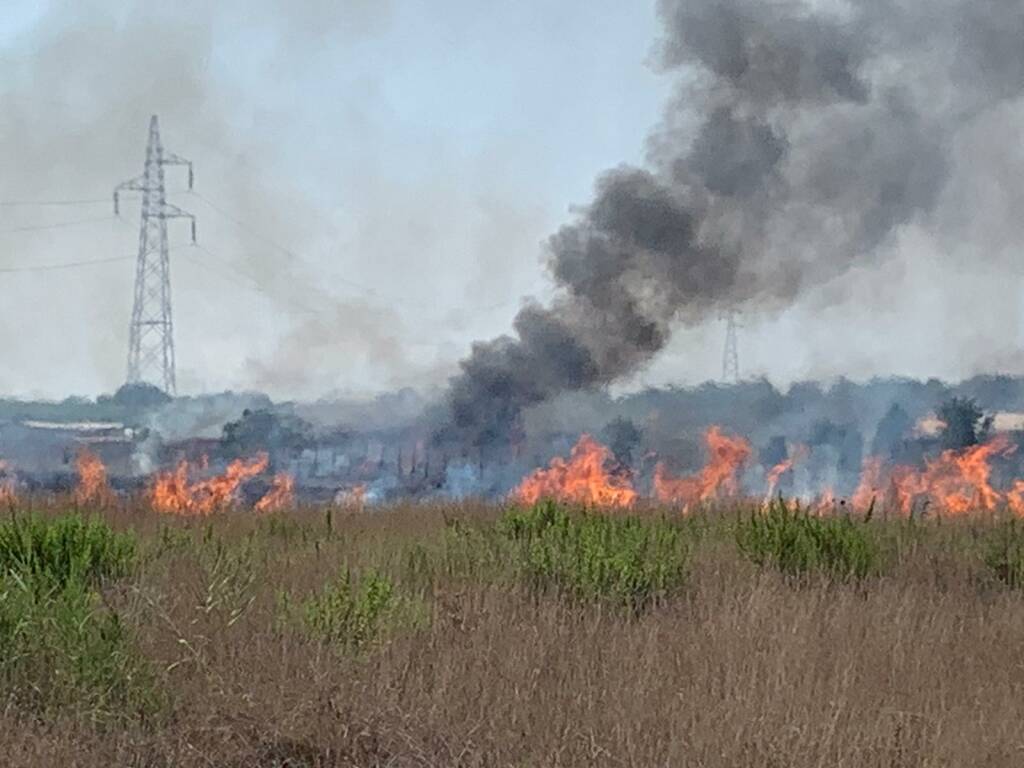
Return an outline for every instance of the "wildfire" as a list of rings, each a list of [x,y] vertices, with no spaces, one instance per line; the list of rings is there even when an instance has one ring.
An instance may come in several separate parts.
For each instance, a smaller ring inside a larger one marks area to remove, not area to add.
[[[289,473],[279,473],[274,476],[272,488],[257,501],[254,507],[257,512],[275,512],[287,509],[294,505],[294,479]]]
[[[366,484],[360,483],[348,489],[342,489],[337,492],[335,496],[335,503],[344,507],[353,507],[361,509],[365,502],[368,490]]]
[[[12,504],[18,501],[16,486],[16,479],[8,462],[0,459],[0,503],[5,504]]]
[[[113,492],[108,483],[106,467],[100,457],[88,450],[84,449],[77,454],[76,465],[78,476],[78,483],[74,493],[74,497],[77,504],[82,505],[93,504],[102,505],[110,503],[113,498]]]
[[[658,500],[664,502],[681,503],[685,505],[738,494],[739,490],[738,473],[752,452],[750,443],[742,437],[730,437],[722,433],[720,427],[712,426],[706,431],[705,438],[709,456],[708,462],[697,475],[683,478],[672,477],[660,461],[656,467],[653,480],[655,495]]]
[[[860,510],[867,510],[878,497],[883,490],[883,461],[881,457],[870,456],[863,459],[861,476],[858,486],[851,498],[851,502],[854,508]]]
[[[269,462],[268,454],[262,453],[251,461],[236,460],[229,465],[224,474],[193,482],[189,478],[189,465],[187,461],[181,461],[175,470],[158,474],[154,479],[150,494],[152,506],[158,511],[171,514],[188,515],[207,515],[230,506],[235,500],[236,491],[241,484],[265,471]]]
[[[628,477],[611,473],[606,468],[612,461],[611,451],[589,435],[584,434],[573,448],[567,461],[560,457],[553,458],[547,469],[539,469],[524,479],[513,493],[514,497],[525,503],[533,503],[542,498],[550,498],[574,503],[606,507],[625,507],[633,505],[638,497]]]
[[[770,499],[774,494],[779,482],[784,474],[792,470],[797,462],[805,458],[809,454],[809,450],[804,446],[797,446],[790,457],[777,464],[769,470],[766,476],[766,499]]]
[[[838,502],[834,489],[830,487],[826,487],[818,499],[813,509],[814,513],[819,516],[825,516],[835,512]]]
[[[995,511],[1003,501],[1015,513],[1024,515],[1024,482],[1018,480],[1005,496],[991,485],[991,462],[994,457],[1010,455],[1016,447],[1002,435],[986,443],[969,447],[960,451],[948,450],[933,460],[927,461],[924,470],[906,466],[894,466],[886,473],[881,458],[871,457],[865,460],[859,485],[852,499],[853,505],[858,509],[866,509],[874,498],[886,502],[887,506],[909,516],[919,501],[927,501],[945,513],[959,515],[974,511]]]
[[[954,514],[961,514],[974,510],[993,511],[1003,497],[991,485],[991,460],[994,456],[1011,454],[1015,448],[1005,437],[998,437],[984,444],[970,447],[961,452],[945,451],[936,461],[928,463],[924,476],[927,492],[944,511]]]
[[[1012,488],[1006,494],[1006,500],[1008,509],[1014,514],[1018,516],[1024,517],[1024,480],[1018,479],[1014,481]]]

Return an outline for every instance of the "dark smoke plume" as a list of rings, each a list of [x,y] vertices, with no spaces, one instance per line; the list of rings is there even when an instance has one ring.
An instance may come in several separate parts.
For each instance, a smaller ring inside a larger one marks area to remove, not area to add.
[[[959,128],[986,110],[1020,95],[1024,80],[1024,5],[997,0],[852,0],[846,4],[788,0],[659,0],[665,35],[660,47],[660,66],[680,75],[681,86],[650,140],[649,169],[619,167],[599,177],[593,202],[549,241],[549,269],[562,291],[551,307],[525,306],[514,323],[515,336],[475,344],[450,392],[452,426],[461,438],[479,445],[513,436],[522,409],[564,391],[601,385],[637,370],[664,347],[675,325],[700,323],[729,306],[776,310],[857,264],[869,263],[903,224],[928,221],[951,175],[950,145]]]

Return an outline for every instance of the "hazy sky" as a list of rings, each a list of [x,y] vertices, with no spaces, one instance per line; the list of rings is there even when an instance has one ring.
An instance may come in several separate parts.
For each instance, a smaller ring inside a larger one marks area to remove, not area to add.
[[[106,201],[114,184],[141,173],[148,115],[159,114],[166,147],[195,161],[197,196],[183,193],[184,175],[168,169],[172,202],[198,215],[200,248],[189,248],[186,227],[172,225],[172,275],[180,391],[259,388],[281,398],[367,392],[399,386],[438,386],[454,369],[472,341],[506,332],[523,296],[548,297],[551,286],[542,266],[544,239],[590,197],[595,176],[620,162],[643,163],[646,135],[657,124],[674,84],[649,65],[659,29],[654,3],[576,0],[477,3],[466,0],[231,0],[215,3],[185,0],[165,8],[142,2],[5,0],[0,26],[0,304],[0,392],[55,397],[111,391],[123,382],[138,224],[138,202],[125,203],[119,222]],[[903,227],[880,264],[853,271],[778,317],[745,317],[740,343],[742,371],[786,382],[806,376],[901,374],[955,378],[988,368],[1022,372],[1018,219],[1024,158],[1019,103],[963,132],[956,161],[985,183],[952,184],[942,211],[979,214],[949,238],[932,224]],[[724,327],[716,323],[678,333],[664,354],[630,384],[692,383],[719,376]],[[123,259],[74,269],[26,272],[13,269],[118,257]],[[99,200],[81,205],[11,205],[22,201]]]

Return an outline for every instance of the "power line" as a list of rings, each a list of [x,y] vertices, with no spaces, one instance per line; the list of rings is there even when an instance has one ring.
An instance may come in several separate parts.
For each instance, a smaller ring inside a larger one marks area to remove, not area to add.
[[[253,291],[269,299],[302,313],[309,314],[315,314],[314,310],[309,307],[284,298],[270,291],[254,278],[235,271],[228,261],[219,257],[202,244],[197,244],[196,247],[216,262],[232,272],[231,273],[214,268],[210,263],[194,257],[186,253],[182,254],[190,261],[210,271],[235,284],[241,284]]]
[[[87,224],[113,220],[116,217],[110,216],[106,216],[51,223],[42,225],[31,225],[4,229],[0,230],[0,234],[4,234],[47,230],[71,227]]]
[[[39,265],[26,265],[10,267],[0,267],[0,273],[44,272],[49,271],[69,269],[86,266],[126,261],[134,259],[134,256],[121,256],[119,257],[110,257],[98,259]]]
[[[220,215],[235,225],[244,232],[284,254],[293,261],[303,261],[294,251],[265,235],[211,201],[199,192],[192,190],[192,194]],[[383,298],[374,288],[342,277],[335,277],[336,281],[374,297]],[[395,300],[407,300],[400,297],[395,297]]]
[[[102,203],[107,205],[110,201],[109,197],[98,198],[70,199],[46,200],[0,200],[0,207],[40,207],[89,205]]]
[[[260,232],[242,220],[227,211],[194,189],[189,192],[217,213],[247,234],[279,251],[294,261],[304,261],[294,251]],[[423,307],[433,306],[433,303],[410,297],[391,294],[386,296],[374,288],[350,279],[334,276],[333,280],[349,287],[379,301],[396,302],[404,302]],[[507,307],[519,302],[519,297],[502,302],[482,307],[470,308],[466,311],[471,313],[488,312]]]
[[[110,195],[103,197],[60,199],[42,199],[32,200],[24,199],[0,200],[0,208],[7,207],[43,207],[72,206],[102,204],[108,204],[112,201]],[[177,189],[173,190],[166,190],[170,193],[175,193],[188,191],[184,189]],[[121,192],[127,192],[133,194],[129,189]]]
[[[246,287],[291,309],[308,314],[316,314],[314,309],[283,298],[256,279],[234,271],[236,267],[227,260],[218,256],[203,245],[197,245],[200,250],[227,269],[232,271],[230,275],[214,268],[205,261],[183,254],[193,263],[208,268],[225,279],[238,283],[240,279]],[[200,193],[190,192],[214,211],[249,235],[296,261],[303,261],[294,251],[261,233]],[[1,229],[0,234],[41,231],[78,226],[112,220],[128,226],[127,222],[117,216],[104,216]],[[67,262],[49,265],[23,266],[0,268],[0,273],[39,272],[59,270],[122,261],[129,257],[110,257],[101,259]],[[32,200],[0,200],[0,207],[69,206],[109,203],[110,197],[96,198]],[[337,276],[335,280],[378,301],[402,301],[422,305],[426,303],[407,297],[385,296],[369,286]],[[471,313],[496,311],[519,301],[518,299],[462,310]]]

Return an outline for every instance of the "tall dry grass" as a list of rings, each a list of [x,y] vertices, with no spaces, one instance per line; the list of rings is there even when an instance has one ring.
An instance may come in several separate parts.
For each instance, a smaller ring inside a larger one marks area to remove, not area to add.
[[[1024,754],[1024,594],[1000,581],[989,561],[1002,533],[993,522],[870,523],[870,533],[885,567],[859,580],[836,580],[823,570],[797,574],[752,562],[737,547],[736,527],[744,514],[721,509],[682,524],[689,551],[685,581],[642,611],[556,589],[537,589],[502,558],[513,556],[491,535],[500,512],[490,507],[396,507],[366,515],[311,509],[262,519],[240,512],[206,520],[167,519],[128,507],[106,511],[104,519],[138,537],[139,562],[129,575],[103,584],[102,601],[131,630],[135,652],[145,660],[165,703],[161,710],[114,722],[96,722],[75,711],[38,717],[9,704],[0,714],[0,753],[10,766],[289,766],[795,766],[1019,766]],[[387,626],[372,643],[347,648],[325,641],[301,621],[301,606],[346,573],[363,574],[372,569],[425,614]],[[471,554],[452,550],[452,520],[471,532]]]

